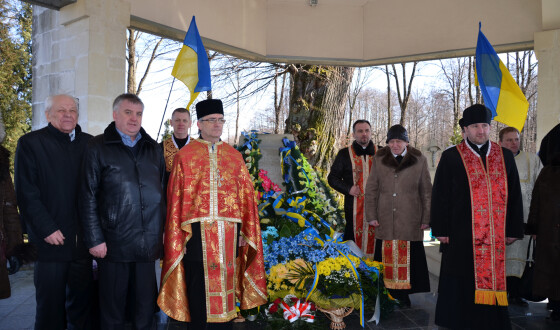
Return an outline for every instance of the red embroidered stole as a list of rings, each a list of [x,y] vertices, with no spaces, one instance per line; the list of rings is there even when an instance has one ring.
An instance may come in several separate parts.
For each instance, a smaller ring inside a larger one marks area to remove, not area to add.
[[[179,150],[175,145],[171,136],[170,138],[164,141],[163,142],[163,150],[166,168],[166,172],[171,172],[174,158],[177,153]]]
[[[485,168],[479,155],[472,150],[465,141],[457,146],[468,176],[471,200],[473,246],[475,281],[475,304],[497,305],[508,306],[507,300],[505,266],[505,225],[507,201],[508,197],[507,176],[501,146],[490,141],[489,152],[486,159],[487,171]]]
[[[207,322],[222,322],[226,319],[230,319],[236,317],[235,304],[236,299],[235,295],[236,285],[235,253],[237,245],[237,226],[234,222],[228,221],[216,221],[212,222],[200,221],[201,229],[201,233],[203,252],[204,270],[206,293]]]
[[[365,219],[365,187],[373,161],[373,155],[366,155],[365,162],[363,157],[356,154],[351,144],[348,148],[350,154],[350,158],[352,166],[353,180],[360,190],[360,195],[353,198],[353,225],[355,242],[365,255],[366,258],[373,259],[375,239],[374,227],[369,225]],[[374,145],[374,150],[376,149]]]
[[[384,240],[382,247],[382,260],[384,267],[384,271],[383,273],[385,286],[390,289],[411,289],[410,278],[410,242],[401,240]]]

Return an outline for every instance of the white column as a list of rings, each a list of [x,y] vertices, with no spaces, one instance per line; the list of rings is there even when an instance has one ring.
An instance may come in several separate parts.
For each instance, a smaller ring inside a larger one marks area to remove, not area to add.
[[[130,4],[123,0],[79,0],[77,3],[64,7],[59,12],[34,5],[33,24],[33,129],[41,128],[47,124],[44,112],[44,100],[49,95],[64,93],[79,97],[80,109],[79,123],[84,131],[94,134],[100,134],[112,119],[112,102],[115,97],[125,91],[125,72],[126,30],[130,22]]]
[[[534,50],[538,60],[538,82],[537,117],[537,151],[540,146],[540,142],[545,135],[556,125],[560,122],[560,29],[535,33],[534,40]]]

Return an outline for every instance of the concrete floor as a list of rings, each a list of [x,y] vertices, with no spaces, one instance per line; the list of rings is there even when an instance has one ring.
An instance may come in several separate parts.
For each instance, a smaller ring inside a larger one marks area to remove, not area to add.
[[[33,329],[35,313],[35,292],[33,282],[33,266],[27,265],[17,274],[10,276],[12,287],[12,297],[0,301],[0,329],[4,330],[27,329]],[[437,295],[433,293],[411,295],[412,307],[404,309],[397,308],[388,318],[381,321],[379,325],[372,323],[367,323],[364,329],[439,329],[434,325],[435,307]],[[526,308],[515,306],[510,306],[510,313],[513,329],[560,329],[560,323],[552,324],[547,321],[546,303],[532,303]],[[160,318],[156,329],[187,329],[186,324]],[[240,330],[263,330],[262,322],[248,322],[236,323],[233,329]],[[359,317],[356,312],[345,318],[347,329],[361,329],[359,322]],[[437,284],[435,276],[431,276],[432,291],[436,290]],[[371,315],[366,315],[366,319],[370,319]]]

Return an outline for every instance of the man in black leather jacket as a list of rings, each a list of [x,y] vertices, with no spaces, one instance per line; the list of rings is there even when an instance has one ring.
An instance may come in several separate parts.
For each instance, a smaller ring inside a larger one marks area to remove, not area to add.
[[[370,227],[364,219],[364,189],[372,162],[372,158],[376,151],[376,147],[371,140],[371,124],[366,120],[358,120],[353,123],[353,134],[354,140],[351,146],[341,149],[338,153],[331,167],[330,173],[327,178],[328,182],[331,187],[344,195],[344,208],[346,223],[344,234],[344,240],[354,240],[366,255],[373,258],[373,227],[369,230]],[[353,213],[356,208],[356,214]]]
[[[135,94],[122,94],[116,98],[113,104],[113,122],[105,129],[104,133],[93,138],[90,142],[84,159],[83,174],[80,195],[80,209],[85,242],[91,254],[97,258],[99,267],[99,292],[102,329],[123,328],[127,301],[135,304],[130,309],[134,311],[133,321],[136,329],[148,329],[152,326],[157,290],[154,261],[161,257],[162,245],[162,231],[165,214],[165,207],[163,191],[163,181],[165,166],[161,148],[141,127],[144,104]]]
[[[35,329],[83,329],[90,328],[90,300],[92,280],[92,259],[84,245],[81,233],[77,207],[77,196],[81,163],[90,135],[81,131],[78,121],[78,104],[76,99],[68,95],[57,95],[46,98],[46,117],[49,122],[48,126],[24,135],[19,139],[15,157],[15,186],[21,217],[31,241],[37,248],[38,258],[34,266],[34,283],[36,291],[36,305]]]

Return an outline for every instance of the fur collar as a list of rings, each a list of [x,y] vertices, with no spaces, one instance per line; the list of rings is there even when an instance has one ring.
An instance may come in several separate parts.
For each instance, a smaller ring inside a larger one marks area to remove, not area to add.
[[[390,149],[389,146],[387,146],[381,149],[376,153],[376,157],[382,158],[381,159],[382,164],[391,168],[394,168],[396,172],[398,172],[404,169],[412,166],[418,162],[418,158],[422,155],[420,151],[414,148],[409,145],[407,148],[407,152],[400,164],[397,162]]]

